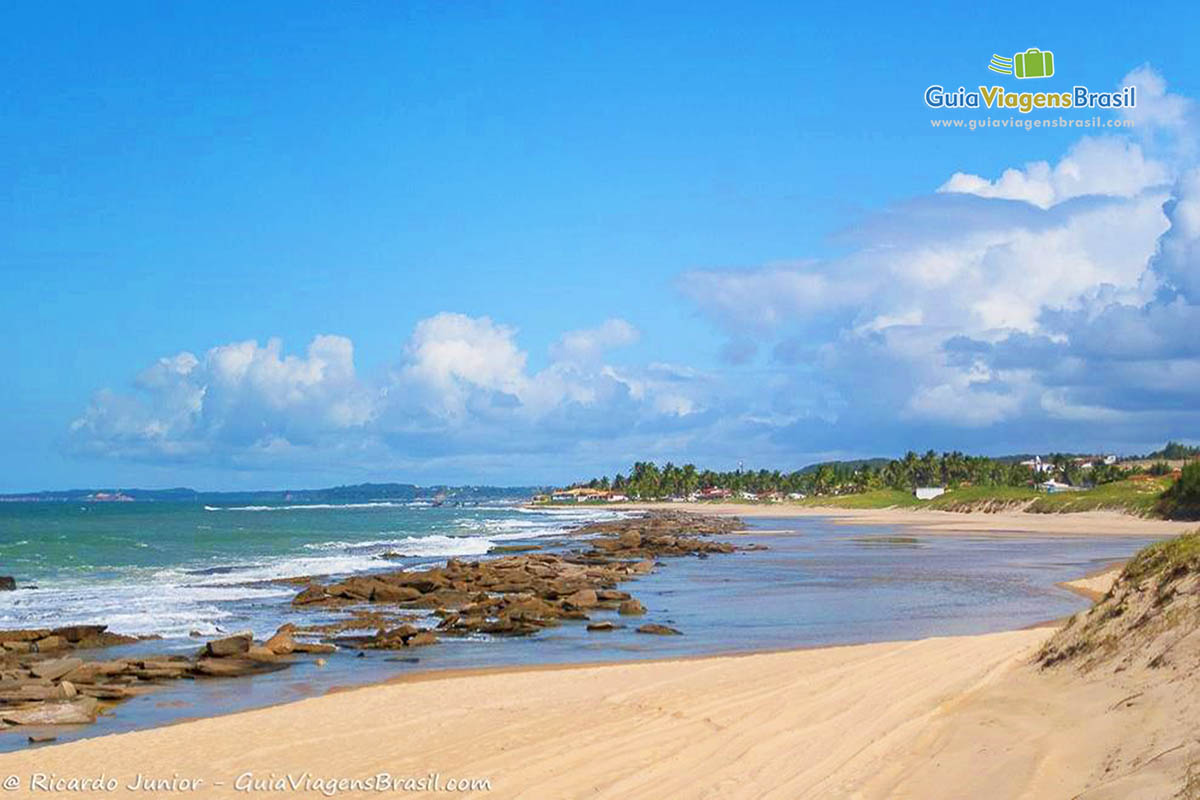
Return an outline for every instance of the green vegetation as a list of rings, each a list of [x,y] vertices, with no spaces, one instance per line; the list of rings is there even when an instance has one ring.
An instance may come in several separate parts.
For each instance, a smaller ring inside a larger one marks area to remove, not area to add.
[[[1200,532],[1192,532],[1148,546],[1137,553],[1126,566],[1122,577],[1135,583],[1139,583],[1150,577],[1157,577],[1160,582],[1168,581],[1192,571],[1200,571]]]
[[[1167,460],[1184,460],[1194,458],[1200,455],[1200,447],[1192,447],[1173,441],[1169,441],[1162,450],[1151,453],[1145,456],[1145,460],[1152,460],[1156,459]]]
[[[881,489],[911,492],[916,486],[933,485],[950,486],[964,484],[995,486],[1020,486],[1030,483],[1034,477],[1030,468],[1013,462],[952,452],[939,454],[929,450],[923,456],[910,451],[903,459],[887,461],[880,459],[819,464],[789,473],[766,470],[721,472],[697,469],[693,464],[678,466],[669,462],[660,468],[652,462],[636,462],[628,475],[618,474],[610,480],[606,475],[575,486],[615,491],[646,499],[688,495],[709,488],[720,488],[734,492],[846,496]]]
[[[1200,461],[1195,461],[1186,465],[1182,468],[1180,477],[1170,488],[1163,492],[1160,508],[1161,513],[1165,516],[1185,518],[1200,518]]]
[[[793,472],[700,470],[693,464],[678,466],[669,462],[661,468],[653,462],[636,462],[628,474],[597,478],[573,486],[611,491],[644,500],[675,498],[744,500],[788,500],[807,506],[863,509],[916,507],[952,511],[994,511],[1013,507],[1041,514],[1113,509],[1142,516],[1200,517],[1200,461],[1186,466],[1177,484],[1172,479],[1175,473],[1165,461],[1155,462],[1148,471],[1140,464],[1105,463],[1104,459],[1058,453],[1045,457],[1036,469],[1020,461],[1033,461],[1023,457],[990,458],[954,452],[917,454],[911,451],[899,460],[871,459],[815,464]],[[946,493],[924,502],[913,496],[914,489],[922,486],[945,487]],[[1166,457],[1200,452],[1196,449],[1170,441],[1158,455]],[[1045,492],[1037,485],[1052,480],[1069,491]]]

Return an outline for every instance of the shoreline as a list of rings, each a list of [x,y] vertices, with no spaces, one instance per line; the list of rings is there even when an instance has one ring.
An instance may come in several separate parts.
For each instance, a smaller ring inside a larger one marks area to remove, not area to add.
[[[964,512],[901,508],[867,509],[851,509],[834,507],[802,506],[787,503],[769,504],[690,502],[656,502],[652,503],[625,503],[596,507],[607,510],[631,510],[642,511],[670,509],[694,513],[752,518],[826,518],[838,524],[883,525],[901,525],[915,528],[929,534],[982,534],[1000,536],[1011,534],[1042,534],[1056,536],[1172,536],[1197,528],[1200,523],[1139,517],[1116,511],[1088,511],[1053,513],[1033,513],[1017,511],[983,512]]]
[[[771,727],[774,741],[760,740],[750,761],[769,770],[790,762],[783,754],[817,734],[834,735],[843,722],[869,730],[843,737],[839,750],[867,736],[886,740],[907,727],[914,704],[929,714],[946,700],[982,686],[997,672],[1028,656],[1052,632],[1044,629],[964,636],[646,661],[471,670],[456,674],[426,673],[235,714],[183,721],[168,726],[0,755],[0,771],[25,777],[36,772],[68,777],[103,773],[121,782],[115,796],[145,796],[125,787],[138,775],[200,779],[209,785],[202,797],[242,796],[230,782],[242,773],[292,775],[303,772],[350,779],[386,771],[399,775],[489,778],[493,788],[478,797],[575,796],[583,791],[603,797],[699,797],[696,773],[643,755],[648,750],[701,767],[714,743],[749,725]],[[840,772],[822,762],[780,779],[807,797]],[[790,723],[815,701],[834,716],[820,724],[804,723],[778,742],[779,722],[769,722],[785,704]],[[877,671],[893,667],[903,672],[906,700],[879,718],[879,704],[890,695],[895,680],[879,681]],[[757,797],[764,786],[723,778],[724,796]],[[852,685],[856,694],[871,683],[875,686],[843,712],[837,708]],[[371,713],[381,708],[397,709],[395,716]],[[935,668],[935,681],[921,674]]]
[[[123,787],[133,774],[226,782],[191,793],[206,797],[245,796],[227,782],[243,773],[290,775],[306,772],[347,780],[384,770],[393,774],[490,778],[492,790],[468,795],[480,797],[555,796],[644,797],[769,796],[808,797],[845,796],[888,798],[915,775],[924,781],[929,730],[958,726],[964,708],[973,713],[992,686],[1028,679],[1030,655],[1061,625],[1061,619],[1003,632],[620,660],[438,669],[402,673],[371,683],[334,686],[317,695],[226,714],[188,717],[152,728],[0,754],[0,773],[117,774]],[[1111,561],[1058,586],[1090,599],[1115,575]],[[732,738],[749,744],[743,756],[713,765],[708,754],[725,748]],[[863,522],[860,514],[780,513],[774,506],[752,517],[846,517],[849,523]],[[745,513],[741,506],[714,507],[706,504],[696,509],[706,513]],[[813,763],[796,765],[790,755],[798,750],[811,754]],[[912,512],[899,512],[876,524],[902,524]],[[120,788],[115,796],[145,796],[145,791]],[[692,511],[681,504],[661,504],[647,508]],[[1008,725],[1030,724],[1018,709]],[[977,530],[941,529],[941,533],[974,535]],[[981,791],[974,796],[999,798],[1011,795]],[[749,772],[769,780],[734,778]],[[994,521],[997,515],[959,515]],[[378,714],[380,708],[396,709],[396,715]],[[1145,536],[1116,530],[1111,535]]]

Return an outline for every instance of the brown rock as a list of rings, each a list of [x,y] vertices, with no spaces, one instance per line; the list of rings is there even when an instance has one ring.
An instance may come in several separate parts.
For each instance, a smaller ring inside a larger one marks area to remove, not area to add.
[[[635,599],[629,599],[620,603],[619,612],[622,615],[641,615],[646,613],[646,607],[639,601]]]
[[[649,574],[654,570],[655,562],[651,559],[645,559],[629,566],[628,569],[632,574]]]
[[[584,609],[596,606],[599,601],[595,590],[591,589],[582,589],[571,594],[565,599],[564,603],[578,609]]]
[[[11,576],[0,576],[0,591],[12,591],[16,589],[16,584],[15,579]]]
[[[587,630],[590,632],[607,632],[616,630],[623,627],[610,621],[600,621],[587,624]]]
[[[295,626],[289,623],[282,626],[264,643],[264,647],[276,655],[284,655],[292,653],[295,649],[296,643],[292,635]]]
[[[95,684],[93,685],[83,685],[77,686],[77,691],[82,695],[104,700],[123,700],[135,696],[136,693],[132,690],[117,684]]]
[[[51,680],[55,680],[66,675],[83,664],[82,659],[71,657],[36,662],[29,667],[35,677]]]
[[[328,654],[336,652],[337,648],[333,644],[317,643],[296,642],[294,646],[293,652],[309,654]]]
[[[328,599],[328,594],[324,587],[316,583],[312,583],[292,600],[292,605],[304,605],[318,602]]]
[[[54,635],[50,635],[38,640],[33,643],[33,650],[37,652],[52,652],[58,650],[66,649],[68,645],[67,641],[62,637]]]
[[[246,653],[250,648],[254,635],[249,631],[236,634],[220,639],[209,641],[205,648],[208,655],[216,657],[228,657]]]
[[[0,711],[0,719],[12,725],[50,725],[83,724],[95,722],[99,702],[93,697],[78,697],[66,702],[51,702],[31,707]]]
[[[380,581],[376,581],[370,598],[371,602],[407,602],[421,597],[421,592],[416,588],[409,586],[396,586]]]
[[[284,664],[257,661],[247,657],[223,657],[219,658],[199,658],[195,664],[194,670],[198,675],[213,677],[236,677],[274,671],[285,668]]]
[[[31,642],[49,635],[52,632],[48,629],[20,629],[18,630],[6,630],[0,631],[0,642]]]
[[[61,637],[71,643],[79,643],[80,641],[90,637],[96,637],[103,633],[107,630],[108,625],[72,625],[53,629],[50,633]]]
[[[28,641],[6,641],[0,642],[0,646],[6,652],[21,654],[32,652],[33,648],[33,643]]]
[[[278,661],[279,657],[273,650],[265,646],[254,645],[250,647],[245,656],[252,660],[262,662],[274,662]]]
[[[408,647],[426,646],[438,643],[439,640],[436,635],[429,631],[422,631],[405,640]]]
[[[682,635],[682,632],[671,627],[659,624],[649,623],[636,628],[638,633],[660,635]]]
[[[623,549],[634,549],[642,546],[642,537],[640,532],[635,530],[623,531],[619,536],[619,543]]]

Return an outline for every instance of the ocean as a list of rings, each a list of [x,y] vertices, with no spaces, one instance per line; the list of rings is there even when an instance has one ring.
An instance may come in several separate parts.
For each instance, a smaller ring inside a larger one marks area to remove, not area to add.
[[[746,534],[721,538],[769,549],[735,554],[664,559],[656,573],[622,585],[648,607],[644,621],[682,629],[684,636],[638,636],[631,625],[609,633],[588,633],[584,624],[568,622],[525,638],[465,637],[406,652],[336,652],[323,667],[306,658],[281,673],[232,680],[184,681],[120,705],[94,725],[59,733],[59,740],[148,727],[190,717],[223,713],[287,701],[342,687],[379,681],[417,671],[685,656],[990,632],[1011,629],[1064,616],[1086,607],[1086,600],[1055,585],[1128,555],[1149,541],[1139,537],[963,536],[927,535],[897,526],[846,526],[823,518],[753,519]],[[289,605],[298,588],[273,580],[304,575],[339,575],[437,564],[449,557],[485,558],[495,546],[534,543],[551,552],[579,545],[572,531],[587,522],[629,513],[611,509],[531,509],[499,504],[459,507],[383,502],[346,505],[203,506],[189,503],[0,504],[0,575],[13,575],[21,589],[0,593],[0,628],[44,627],[75,623],[107,623],[114,632],[164,637],[106,651],[101,657],[162,652],[193,653],[203,638],[248,629],[265,638],[281,624],[330,621],[337,612]],[[0,750],[23,746],[24,738],[0,732]],[[613,612],[593,613],[593,617],[628,623]]]

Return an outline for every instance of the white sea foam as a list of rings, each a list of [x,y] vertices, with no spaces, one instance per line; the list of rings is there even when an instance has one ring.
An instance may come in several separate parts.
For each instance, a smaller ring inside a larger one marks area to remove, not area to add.
[[[302,510],[330,510],[380,508],[417,508],[428,507],[431,503],[418,501],[408,502],[384,501],[373,501],[371,502],[336,504],[321,503],[307,504],[272,505],[216,506],[205,505],[203,510],[212,512],[219,511],[254,512],[264,512]]]

